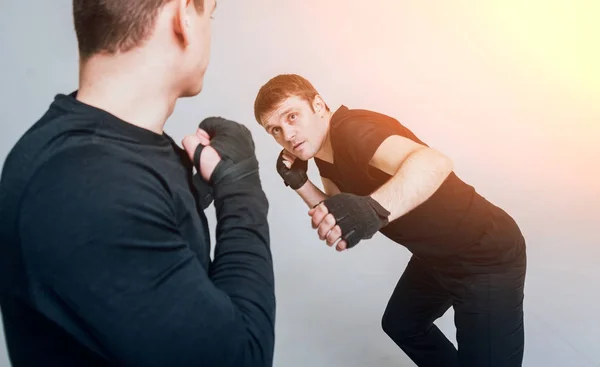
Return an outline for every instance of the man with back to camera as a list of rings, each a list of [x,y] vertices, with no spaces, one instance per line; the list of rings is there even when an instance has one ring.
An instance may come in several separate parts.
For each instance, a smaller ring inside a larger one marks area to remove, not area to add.
[[[44,116],[31,127],[12,149],[4,165],[0,187],[0,302],[10,360],[14,366],[232,366],[272,366],[275,310],[274,281],[267,216],[268,202],[262,189],[251,134],[242,124],[220,118],[206,118],[195,133],[184,138],[182,150],[162,129],[178,98],[200,94],[209,58],[212,16],[216,0],[73,0],[73,11],[80,56],[79,89],[69,95],[58,94]],[[215,258],[210,259],[210,234],[204,210],[214,200],[217,219]]]
[[[351,248],[360,241],[371,238],[377,231],[408,248],[412,256],[388,303],[382,319],[382,329],[418,366],[507,367],[521,366],[524,349],[523,302],[526,268],[526,250],[525,241],[515,221],[504,211],[486,200],[454,173],[452,161],[445,155],[429,147],[396,119],[376,112],[342,106],[333,112],[309,81],[297,74],[282,74],[271,79],[258,91],[254,108],[256,119],[283,148],[275,166],[287,186],[293,188],[310,208],[311,222],[321,240],[341,251]],[[450,308],[454,307],[458,350],[433,323]],[[322,180],[324,193],[307,178],[307,163],[314,158]]]

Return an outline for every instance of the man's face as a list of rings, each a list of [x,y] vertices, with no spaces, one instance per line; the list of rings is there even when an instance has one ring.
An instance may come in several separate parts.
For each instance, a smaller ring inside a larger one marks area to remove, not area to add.
[[[269,112],[263,120],[263,126],[267,132],[276,140],[276,142],[293,155],[303,160],[308,160],[314,157],[319,151],[325,139],[327,131],[327,123],[325,117],[325,104],[319,96],[316,97],[312,104],[314,111],[306,100],[296,96],[291,96],[286,99],[273,110]]]
[[[192,7],[188,12],[190,16],[187,26],[189,30],[189,42],[186,48],[182,62],[182,67],[185,71],[183,78],[185,85],[182,97],[194,96],[201,92],[203,86],[204,76],[209,65],[211,47],[212,27],[212,16],[216,8],[216,0],[204,0],[204,11],[200,13],[195,10],[194,1],[192,0],[187,7]]]

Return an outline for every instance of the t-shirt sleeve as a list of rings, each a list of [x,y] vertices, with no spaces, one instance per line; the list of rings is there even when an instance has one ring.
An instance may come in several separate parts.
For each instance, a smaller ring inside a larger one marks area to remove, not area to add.
[[[241,236],[239,229],[233,239],[225,238],[218,256],[210,270],[205,269],[180,233],[168,188],[156,173],[127,159],[114,156],[100,148],[75,149],[47,162],[32,181],[22,206],[20,228],[22,244],[31,274],[43,284],[68,313],[72,315],[115,363],[127,365],[160,366],[182,365],[267,366],[272,362],[275,302],[271,257],[265,239],[250,235]]]
[[[363,172],[368,172],[369,162],[381,144],[390,136],[397,135],[408,138],[422,144],[422,143],[412,132],[395,119],[381,114],[361,112],[348,117],[336,124],[332,130],[332,145],[335,152],[346,161],[347,164],[354,165]]]

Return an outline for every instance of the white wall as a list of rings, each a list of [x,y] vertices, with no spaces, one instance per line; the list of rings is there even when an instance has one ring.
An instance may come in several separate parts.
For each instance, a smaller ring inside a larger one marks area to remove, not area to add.
[[[310,227],[305,205],[282,184],[273,167],[279,148],[254,122],[252,108],[257,89],[272,76],[284,72],[300,73],[311,80],[330,104],[375,110],[397,117],[425,141],[453,158],[460,176],[515,217],[529,240],[529,270],[526,289],[526,366],[600,367],[600,321],[596,315],[600,298],[597,266],[600,262],[600,236],[597,231],[600,214],[600,81],[599,26],[592,22],[599,14],[600,6],[584,0],[540,1],[461,0],[363,1],[337,0],[287,1],[273,0],[237,1],[221,0],[216,13],[213,56],[202,95],[180,102],[166,129],[177,139],[194,130],[201,118],[218,114],[246,123],[254,134],[264,185],[271,203],[272,242],[276,265],[278,302],[276,366],[412,366],[406,357],[380,330],[380,318],[388,298],[407,261],[409,252],[379,236],[342,255],[324,246]],[[56,93],[68,93],[77,87],[77,55],[69,0],[52,1],[5,1],[0,12],[0,112],[0,163],[23,132],[42,115]],[[453,338],[451,310],[438,323]],[[8,365],[4,348],[0,348],[0,366]]]

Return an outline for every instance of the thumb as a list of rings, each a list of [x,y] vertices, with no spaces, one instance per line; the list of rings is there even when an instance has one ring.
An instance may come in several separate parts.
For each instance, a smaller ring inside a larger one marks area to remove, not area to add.
[[[201,139],[196,135],[188,135],[182,140],[182,144],[188,156],[193,163],[194,158],[194,154],[197,148],[201,143]]]
[[[206,145],[208,145],[210,142],[210,137],[208,133],[205,130],[198,128],[196,132],[196,136],[198,136],[201,140],[201,144]]]

